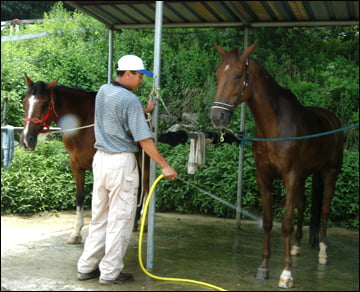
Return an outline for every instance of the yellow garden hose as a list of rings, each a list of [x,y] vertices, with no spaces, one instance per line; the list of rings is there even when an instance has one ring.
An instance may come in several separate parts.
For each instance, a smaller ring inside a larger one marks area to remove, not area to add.
[[[147,212],[149,202],[153,192],[157,184],[164,176],[163,173],[156,178],[150,189],[149,193],[145,202],[144,211],[141,219],[141,223],[139,236],[138,251],[138,257],[140,266],[144,273],[149,276],[155,279],[160,280],[178,282],[184,282],[209,287],[219,291],[226,291],[226,290],[222,288],[205,282],[197,281],[189,279],[176,278],[168,277],[162,277],[154,275],[147,271],[144,266],[142,260],[142,241],[143,231],[145,223]]]

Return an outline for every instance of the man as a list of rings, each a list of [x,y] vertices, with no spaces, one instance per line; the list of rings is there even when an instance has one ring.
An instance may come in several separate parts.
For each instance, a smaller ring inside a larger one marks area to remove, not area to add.
[[[147,154],[161,167],[163,176],[169,179],[176,179],[177,173],[159,152],[153,140],[151,131],[146,121],[144,113],[152,110],[156,101],[149,100],[147,108],[143,109],[140,100],[133,92],[139,87],[143,80],[143,75],[154,76],[151,72],[145,69],[143,62],[140,58],[134,55],[125,55],[119,59],[117,66],[117,78],[110,84],[104,84],[99,90],[96,97],[95,112],[95,136],[96,140],[94,146],[97,150],[93,160],[93,174],[94,178],[92,200],[92,217],[89,227],[89,233],[84,246],[84,250],[78,262],[78,280],[85,280],[99,277],[99,283],[105,285],[115,283],[121,283],[134,278],[131,274],[123,272],[124,263],[123,261],[129,242],[133,228],[137,202],[137,195],[139,184],[139,174],[135,154],[138,150],[138,143]]]

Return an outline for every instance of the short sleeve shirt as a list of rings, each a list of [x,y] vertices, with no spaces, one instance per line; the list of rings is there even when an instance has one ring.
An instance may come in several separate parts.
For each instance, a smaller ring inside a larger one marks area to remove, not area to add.
[[[95,110],[95,142],[94,147],[108,153],[135,152],[139,151],[137,143],[142,140],[153,137],[150,129],[146,121],[142,106],[138,97],[129,90],[124,87],[111,84],[103,84],[99,90],[96,97]]]

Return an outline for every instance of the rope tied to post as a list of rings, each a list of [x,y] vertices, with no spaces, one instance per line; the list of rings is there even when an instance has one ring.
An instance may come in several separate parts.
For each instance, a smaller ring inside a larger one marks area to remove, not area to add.
[[[227,131],[234,135],[235,137],[239,142],[241,146],[245,146],[248,141],[255,141],[274,142],[287,141],[314,138],[327,135],[332,134],[354,128],[359,126],[359,123],[358,123],[346,127],[321,133],[296,137],[280,138],[259,138],[251,137],[247,136],[244,132],[235,133],[235,132],[228,128],[222,129],[220,135],[220,141],[223,142],[224,140],[224,136],[226,132]]]

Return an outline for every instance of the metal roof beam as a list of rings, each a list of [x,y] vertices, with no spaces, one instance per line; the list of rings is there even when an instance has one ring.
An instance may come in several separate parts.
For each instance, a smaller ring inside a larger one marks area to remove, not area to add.
[[[247,26],[251,27],[270,27],[305,26],[340,26],[359,25],[359,21],[343,21],[309,21],[285,22],[254,22]],[[164,23],[163,26],[165,28],[194,28],[217,27],[237,27],[246,26],[246,24],[239,22],[218,22],[196,23],[190,23]],[[154,28],[154,24],[118,24],[113,27],[115,29],[131,29],[150,28]]]
[[[359,25],[359,21],[348,21],[344,20],[346,21],[305,21],[285,22],[255,22],[251,23],[250,27],[272,27],[299,26],[344,26],[355,25]]]
[[[213,27],[225,27],[240,26],[245,25],[241,22],[217,22],[209,23],[211,22],[205,23],[195,23],[189,22],[187,23],[164,23],[163,26],[165,28],[192,28]],[[114,29],[124,29],[139,28],[154,28],[154,24],[133,24],[135,25],[127,24],[116,24],[118,25],[114,25]]]

